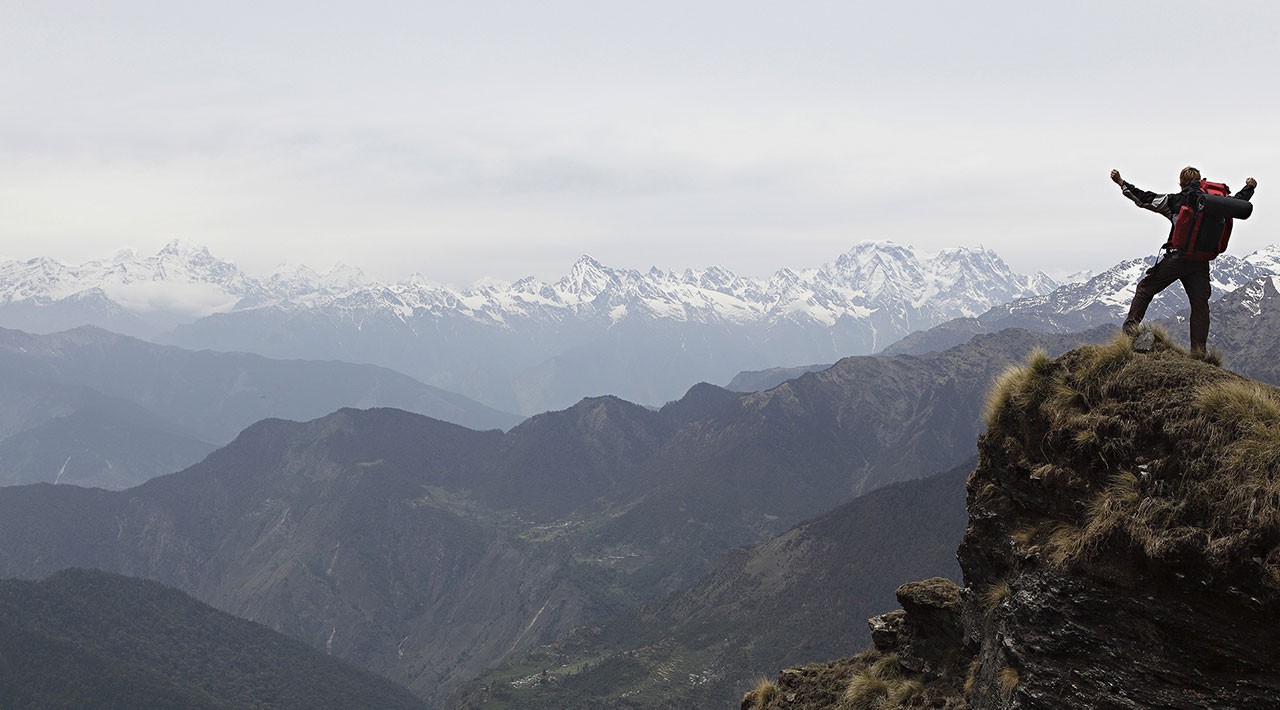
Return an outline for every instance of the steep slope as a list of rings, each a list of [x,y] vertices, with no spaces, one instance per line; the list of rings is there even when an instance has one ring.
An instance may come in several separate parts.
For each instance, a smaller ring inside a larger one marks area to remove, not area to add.
[[[1085,347],[1053,360],[1042,354],[1004,376],[990,396],[989,431],[981,440],[979,464],[967,483],[970,524],[958,554],[967,589],[939,580],[905,586],[898,592],[905,609],[871,620],[876,649],[849,660],[784,673],[775,685],[763,686],[743,700],[743,707],[861,707],[871,703],[959,708],[1156,707],[1265,708],[1280,697],[1279,653],[1273,631],[1280,618],[1280,515],[1276,493],[1280,456],[1280,391],[1190,358],[1164,338],[1150,354],[1136,354],[1123,336],[1112,344]]]
[[[270,708],[419,708],[423,705],[407,691],[258,625],[215,610],[169,587],[91,570],[67,570],[39,582],[0,580],[0,706],[7,708]]]
[[[584,630],[565,640],[515,660],[477,680],[449,704],[458,707],[578,708],[583,707],[726,707],[736,701],[753,678],[785,664],[832,656],[847,648],[862,632],[862,620],[892,601],[899,578],[940,575],[959,578],[953,550],[964,534],[964,482],[971,464],[926,479],[893,485],[859,498],[755,548],[731,551],[715,571],[686,591],[601,628]]]

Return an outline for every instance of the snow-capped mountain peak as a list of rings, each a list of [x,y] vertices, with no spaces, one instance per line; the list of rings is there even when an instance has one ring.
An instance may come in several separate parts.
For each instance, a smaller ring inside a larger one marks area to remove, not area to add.
[[[568,274],[557,282],[555,289],[565,296],[567,302],[590,301],[602,293],[620,285],[622,281],[619,273],[605,266],[589,255],[582,255],[572,266]]]
[[[1272,273],[1280,274],[1280,244],[1275,244],[1263,248],[1245,257],[1244,261],[1254,266]]]

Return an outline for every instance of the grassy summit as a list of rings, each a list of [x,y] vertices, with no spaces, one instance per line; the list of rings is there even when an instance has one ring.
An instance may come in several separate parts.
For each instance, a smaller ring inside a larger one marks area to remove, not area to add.
[[[1025,366],[1012,368],[999,378],[988,397],[986,453],[996,466],[992,480],[971,482],[971,500],[1021,523],[1011,536],[1023,554],[1039,552],[1058,565],[1085,563],[1107,549],[1132,551],[1150,560],[1188,564],[1214,571],[1261,563],[1268,587],[1280,587],[1280,391],[1191,357],[1159,332],[1153,353],[1135,353],[1124,335],[1108,344],[1081,347],[1054,360],[1037,351]]]

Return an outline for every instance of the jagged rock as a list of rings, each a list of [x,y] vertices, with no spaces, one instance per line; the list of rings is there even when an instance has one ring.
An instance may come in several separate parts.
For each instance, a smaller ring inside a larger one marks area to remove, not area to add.
[[[902,604],[907,628],[906,638],[899,652],[899,663],[909,671],[922,674],[929,680],[955,671],[958,663],[967,658],[962,647],[962,626],[960,621],[963,601],[959,586],[945,578],[934,578],[926,581],[904,584],[897,591],[898,602]]]
[[[876,616],[868,620],[873,644],[878,651],[886,652],[898,648],[906,616],[906,612],[902,610],[895,610],[882,615]]]

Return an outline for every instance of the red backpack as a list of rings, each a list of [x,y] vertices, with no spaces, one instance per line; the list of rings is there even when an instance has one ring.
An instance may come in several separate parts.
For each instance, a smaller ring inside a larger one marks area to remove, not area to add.
[[[1224,184],[1201,180],[1200,185],[1201,193],[1179,209],[1170,238],[1170,246],[1180,251],[1184,259],[1196,261],[1209,261],[1227,249],[1232,227],[1233,217],[1247,218],[1252,207],[1250,203],[1230,197],[1228,189]]]

